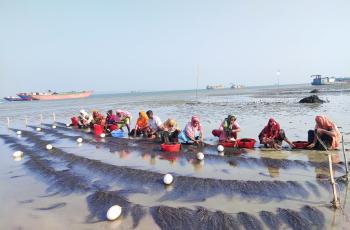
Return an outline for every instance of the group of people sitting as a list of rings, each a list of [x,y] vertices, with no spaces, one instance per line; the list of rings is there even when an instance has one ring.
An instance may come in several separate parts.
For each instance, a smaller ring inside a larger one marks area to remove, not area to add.
[[[183,130],[179,129],[177,122],[173,119],[169,118],[164,122],[150,110],[146,112],[140,111],[134,129],[130,127],[132,117],[130,112],[122,110],[117,110],[115,115],[111,109],[107,112],[106,117],[94,110],[92,115],[81,109],[79,116],[71,118],[73,126],[84,128],[92,128],[96,125],[102,126],[106,132],[112,132],[116,130],[120,130],[127,129],[129,136],[142,136],[150,138],[155,138],[159,137],[163,143],[175,143],[179,142],[185,144],[198,144],[203,143],[204,138],[203,127],[198,116],[192,116],[191,120],[186,125]],[[340,143],[341,135],[335,123],[330,120],[325,116],[316,116],[315,120],[316,124],[314,130],[309,130],[308,135],[308,144],[307,148],[312,149],[337,149]],[[280,149],[284,140],[291,148],[295,147],[293,143],[287,138],[284,130],[280,126],[276,119],[270,118],[267,124],[259,134],[259,141],[266,147]],[[234,115],[229,115],[224,119],[219,128],[212,131],[213,135],[219,138],[219,142],[235,142],[241,129]]]

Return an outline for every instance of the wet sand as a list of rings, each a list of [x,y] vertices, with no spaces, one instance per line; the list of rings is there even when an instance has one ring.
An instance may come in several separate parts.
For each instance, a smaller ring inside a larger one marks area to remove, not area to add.
[[[37,121],[26,127],[21,122],[14,120],[11,128],[0,127],[1,161],[0,174],[1,179],[0,194],[4,207],[0,212],[0,229],[35,229],[39,228],[64,229],[92,229],[96,228],[115,229],[305,229],[347,229],[349,206],[347,200],[348,185],[340,179],[336,181],[343,210],[334,210],[329,206],[332,197],[326,152],[316,151],[290,150],[286,147],[281,151],[257,148],[253,150],[226,150],[223,157],[216,152],[216,140],[207,134],[206,141],[208,145],[201,148],[185,146],[179,154],[162,153],[158,143],[143,139],[96,138],[90,133],[77,129],[65,127],[64,123],[57,122],[57,129],[51,129],[51,122],[44,121],[41,132],[34,131],[39,125]],[[213,92],[215,96],[208,95],[201,103],[193,105],[180,102],[172,109],[160,102],[153,102],[164,109],[163,117],[168,113],[174,112],[176,117],[185,114],[189,116],[191,107],[200,112],[210,104],[211,109],[204,121],[206,130],[216,127],[219,119],[217,108],[222,108],[221,113],[227,113],[231,104],[238,109],[241,126],[246,127],[241,136],[254,137],[256,133],[255,126],[260,130],[266,121],[264,114],[270,113],[281,120],[290,138],[296,140],[302,138],[308,127],[312,127],[313,116],[324,111],[329,115],[334,117],[344,134],[349,131],[350,125],[346,118],[350,101],[348,92],[331,89],[328,94],[323,92],[332,102],[319,106],[302,106],[294,103],[301,94],[308,94],[307,90],[292,89],[285,89],[284,93],[259,91],[232,95],[227,92]],[[339,178],[345,174],[341,151],[332,151],[335,176]],[[118,220],[111,222],[106,220],[106,212],[111,205],[121,205],[124,211]],[[173,173],[174,183],[168,187],[163,185],[162,178],[165,173]],[[18,150],[24,151],[24,157],[17,162],[12,157],[12,153]],[[195,160],[195,154],[201,150],[205,155],[205,161]],[[85,141],[80,145],[75,140],[81,136]],[[49,143],[55,147],[51,150],[44,148]],[[345,135],[346,148],[348,148],[349,136]],[[22,130],[22,136],[16,135],[16,130]],[[213,114],[214,119],[209,121],[209,114]],[[307,122],[300,126],[298,120]],[[334,100],[342,101],[338,105]],[[259,101],[255,101],[259,94]]]

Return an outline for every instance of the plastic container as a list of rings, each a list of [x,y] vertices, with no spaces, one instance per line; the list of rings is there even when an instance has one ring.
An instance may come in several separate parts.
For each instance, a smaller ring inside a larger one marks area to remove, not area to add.
[[[249,138],[243,138],[241,139],[237,139],[237,145],[240,149],[241,148],[253,149],[255,145],[256,141],[255,139]]]
[[[123,131],[119,129],[120,130],[115,130],[112,132],[111,133],[112,136],[118,138],[122,138],[126,137],[126,133]]]
[[[306,149],[306,147],[310,144],[306,141],[294,141],[293,144],[295,145],[295,149]]]
[[[178,144],[167,144],[163,143],[162,145],[161,143],[161,147],[162,151],[167,152],[179,152],[181,148],[181,144],[177,143]]]
[[[236,145],[237,142],[227,141],[222,141],[218,143],[220,144],[218,145],[222,145],[222,146],[230,148],[237,147],[237,143]]]
[[[74,127],[78,127],[79,121],[78,123],[78,118],[76,117],[72,117],[71,120],[72,123],[71,123]]]
[[[104,131],[104,127],[100,125],[95,124],[94,127],[94,133],[96,136],[100,136],[100,133],[101,135]]]

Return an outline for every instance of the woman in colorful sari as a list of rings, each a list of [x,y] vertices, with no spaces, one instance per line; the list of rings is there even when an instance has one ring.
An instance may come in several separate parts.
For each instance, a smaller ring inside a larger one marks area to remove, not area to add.
[[[320,150],[325,150],[324,147],[326,147],[328,149],[336,149],[339,147],[340,143],[341,135],[335,123],[325,116],[321,115],[322,116],[316,116],[315,120],[316,122],[315,129],[313,130],[309,130],[308,135],[308,139],[309,143],[308,148],[312,148]],[[322,143],[320,143],[320,139]]]
[[[122,110],[117,110],[116,113],[116,124],[118,125],[118,129],[122,129],[126,126],[128,130],[128,134],[130,134],[130,130],[131,114],[130,112]]]
[[[111,132],[117,129],[118,129],[118,127],[116,123],[116,115],[114,115],[112,110],[108,110],[106,118],[106,130],[109,132]]]
[[[213,130],[212,133],[215,136],[219,137],[219,141],[221,142],[228,141],[236,141],[236,140],[238,136],[238,132],[240,132],[240,127],[235,116],[233,115],[228,115],[228,117],[224,119],[219,129]]]
[[[173,119],[168,119],[162,124],[160,128],[161,130],[160,135],[161,133],[161,138],[162,142],[167,144],[170,143],[177,143],[178,141],[178,136],[180,132],[180,130],[177,125],[177,122]]]
[[[203,142],[204,137],[203,134],[202,124],[201,126],[200,120],[198,116],[194,116],[191,118],[191,122],[188,123],[185,128],[180,134],[178,137],[180,143],[193,144],[198,144],[202,142]]]
[[[259,136],[260,143],[265,145],[265,147],[280,149],[283,141],[286,141],[292,148],[295,147],[293,143],[288,140],[290,139],[287,138],[283,129],[281,129],[279,123],[278,123],[274,120],[276,119],[270,118],[267,125],[264,128],[260,133]]]
[[[131,131],[130,135],[133,136],[137,136],[146,135],[146,134],[148,130],[148,118],[147,114],[143,111],[142,111],[140,112],[139,113],[139,117],[136,122],[135,128]]]
[[[97,111],[93,111],[93,124],[96,124],[104,127],[106,123],[105,117]]]

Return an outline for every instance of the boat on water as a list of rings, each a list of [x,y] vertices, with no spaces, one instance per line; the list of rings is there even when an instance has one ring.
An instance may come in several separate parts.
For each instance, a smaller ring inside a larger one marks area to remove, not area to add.
[[[9,97],[4,97],[5,100],[10,101],[28,101],[32,99],[26,99],[19,97],[7,96]]]
[[[322,77],[322,75],[312,75],[313,80],[311,84],[314,85],[327,85],[334,84],[335,82],[335,78],[333,77]]]
[[[231,87],[229,88],[233,89],[237,89],[244,88],[244,86],[242,85],[235,84],[231,84]]]
[[[49,90],[48,92],[40,93],[21,93],[17,94],[21,99],[28,100],[28,99],[33,100],[55,100],[74,99],[85,98],[91,96],[91,93],[92,95],[93,91],[88,91],[74,92],[76,91],[70,92],[63,92],[61,93],[53,92]]]
[[[224,89],[225,88],[224,85],[207,85],[206,88],[207,89],[209,90],[214,89]]]

